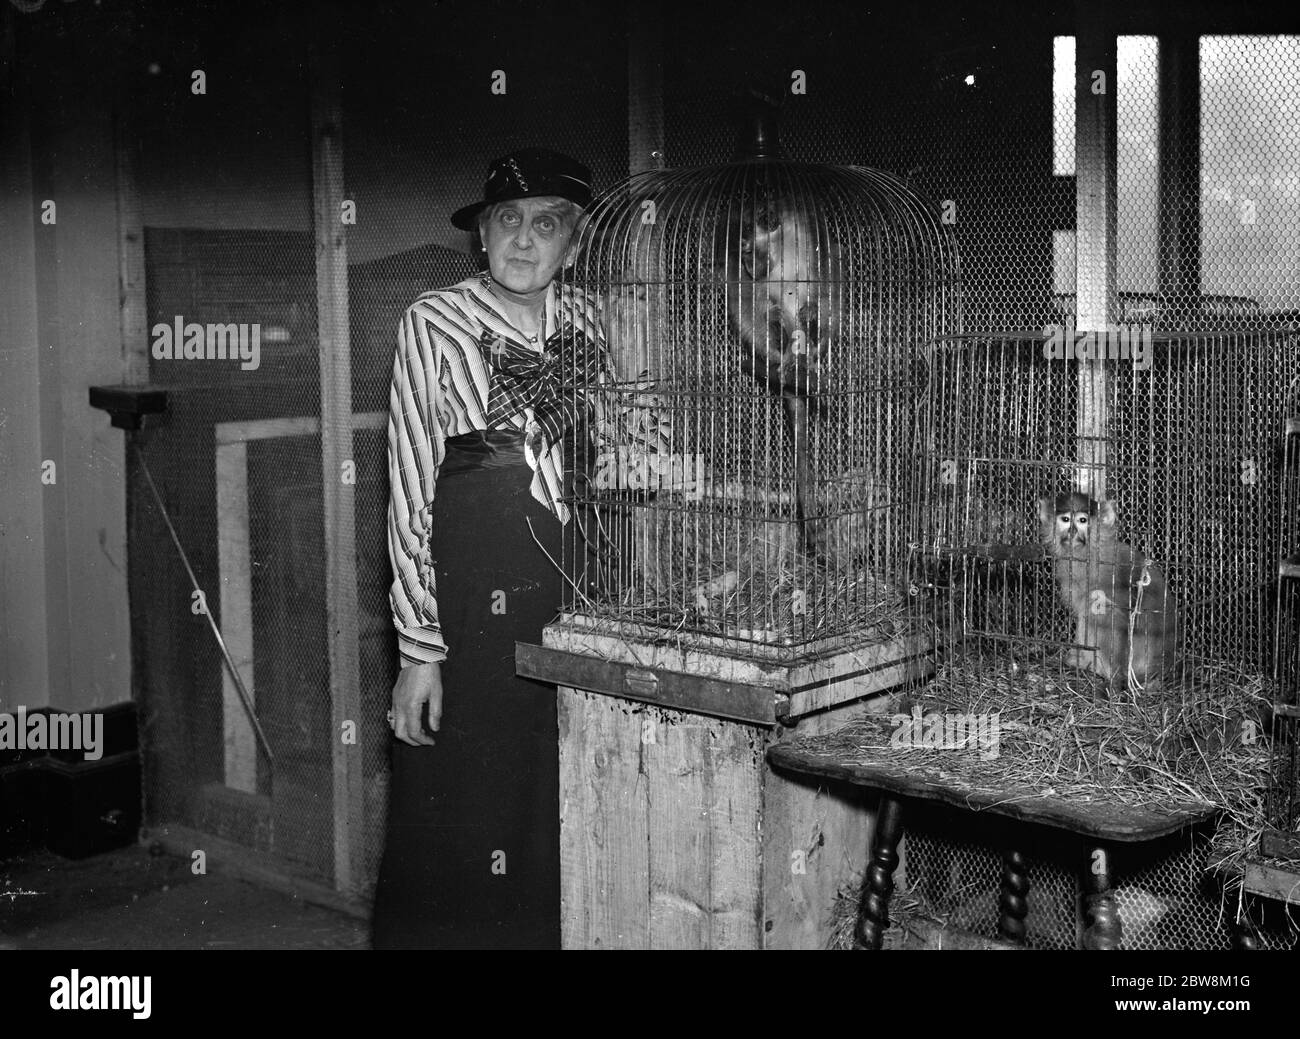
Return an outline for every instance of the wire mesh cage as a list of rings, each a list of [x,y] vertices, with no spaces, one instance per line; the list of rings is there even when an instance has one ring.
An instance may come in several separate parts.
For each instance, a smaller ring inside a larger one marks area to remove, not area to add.
[[[1090,285],[1092,318],[1076,325],[1074,230],[1057,243],[1059,269],[1050,309],[1035,321],[1032,287],[1015,285],[1007,313],[1030,315],[1031,332],[985,329],[983,311],[972,333],[936,345],[929,374],[929,405],[916,466],[924,485],[912,569],[916,605],[932,626],[937,678],[916,695],[933,710],[991,719],[1001,728],[997,773],[1008,789],[1038,790],[1131,806],[1216,805],[1225,816],[1205,864],[1236,878],[1261,826],[1261,795],[1269,776],[1268,724],[1276,648],[1294,642],[1289,598],[1276,576],[1288,518],[1280,424],[1299,366],[1292,254],[1252,228],[1261,204],[1220,213],[1211,201],[1189,207],[1184,186],[1210,176],[1237,190],[1242,172],[1224,149],[1239,127],[1271,122],[1298,96],[1294,66],[1278,58],[1291,41],[1121,38],[1118,191],[1121,232],[1105,316]],[[1243,130],[1256,148],[1257,170],[1275,173],[1286,165],[1271,146]],[[1068,157],[1056,156],[1056,174],[1075,174],[1071,124]],[[1071,37],[1065,74],[1068,97],[1075,88]],[[1275,730],[1273,755],[1289,754],[1290,740]]]
[[[999,893],[1007,847],[1026,848],[1024,875],[1028,883],[1025,947],[1031,949],[1077,949],[1083,944],[1087,918],[1081,863],[1087,863],[1078,838],[1058,830],[1016,824],[931,806],[913,816],[901,853],[899,888],[890,920],[902,945],[917,916],[947,928],[993,940],[999,939]],[[1212,843],[1212,829],[1201,827],[1157,841],[1115,849],[1114,894],[1123,925],[1119,948],[1128,950],[1227,949],[1233,944],[1235,917],[1204,865]],[[1254,924],[1260,949],[1292,949],[1300,936],[1284,914],[1263,914]]]
[[[588,567],[589,590],[565,606],[603,621],[688,636],[715,636],[787,655],[902,621],[904,597],[898,583],[913,503],[907,447],[914,436],[925,346],[957,318],[956,250],[937,209],[887,172],[787,161],[775,141],[771,110],[759,102],[743,130],[736,162],[640,175],[607,193],[591,208],[568,281],[599,301],[610,364],[600,381],[572,386],[592,407],[592,477],[575,491],[576,511],[585,519],[566,548],[570,573]]]
[[[1266,808],[1269,839],[1260,850],[1269,857],[1300,860],[1300,734],[1297,723],[1300,717],[1300,597],[1300,537],[1300,439],[1300,409],[1293,386],[1283,424],[1285,440],[1280,487],[1281,544],[1286,553],[1279,562],[1273,630],[1275,653],[1274,660],[1275,692],[1272,730],[1272,758]]]
[[[931,440],[923,456],[928,472],[921,538],[925,554],[953,559],[937,580],[964,594],[946,600],[961,614],[948,619],[986,647],[1059,642],[1077,630],[1072,606],[1054,610],[1049,601],[1067,581],[1097,584],[1087,609],[1091,645],[1103,628],[1124,636],[1125,672],[1146,633],[1151,641],[1166,631],[1198,662],[1228,662],[1256,672],[1268,667],[1274,634],[1259,622],[1270,611],[1280,533],[1277,508],[1281,461],[1276,429],[1285,385],[1297,370],[1294,337],[1288,334],[1226,334],[1160,337],[1152,341],[1149,368],[1048,358],[1042,339],[985,337],[951,340],[936,350],[932,377]],[[1131,634],[1109,619],[1118,604],[1155,618]],[[1109,517],[1097,503],[1107,499],[1124,503],[1124,516]],[[1086,494],[1058,510],[1057,494],[1083,490]],[[1042,562],[1046,556],[1057,562],[1054,587]],[[1078,549],[1091,537],[1093,553]],[[1038,509],[1046,497],[1046,521]],[[1119,659],[1103,663],[1118,671]]]
[[[1300,372],[1300,353],[1286,332],[1156,336],[1146,370],[1125,362],[1072,362],[1045,357],[1042,339],[983,338],[953,339],[937,348],[932,376],[931,439],[917,466],[927,477],[914,569],[915,603],[932,625],[937,680],[916,693],[926,710],[979,718],[998,728],[995,771],[1009,790],[1040,790],[1134,807],[1218,806],[1225,818],[1211,863],[1233,876],[1259,829],[1260,791],[1267,778],[1267,716],[1272,694],[1273,600],[1277,593],[1279,455],[1276,418],[1283,406],[1283,390]]]

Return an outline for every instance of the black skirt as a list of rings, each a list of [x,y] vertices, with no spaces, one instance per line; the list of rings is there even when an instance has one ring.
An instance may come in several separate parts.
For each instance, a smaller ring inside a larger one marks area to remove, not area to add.
[[[518,440],[503,435],[494,447],[485,436],[449,439],[448,456],[439,474],[434,501],[431,543],[439,613],[450,656],[442,663],[443,709],[434,747],[413,747],[393,739],[387,840],[375,891],[371,939],[375,948],[559,948],[559,850],[558,741],[555,688],[515,675],[515,640],[540,643],[542,627],[553,619],[562,598],[563,578],[534,540],[534,534],[558,564],[562,526],[529,492],[531,474]]]

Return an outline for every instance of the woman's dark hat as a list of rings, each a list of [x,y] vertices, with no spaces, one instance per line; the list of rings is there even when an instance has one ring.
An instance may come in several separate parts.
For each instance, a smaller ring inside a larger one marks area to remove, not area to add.
[[[569,200],[584,208],[590,203],[592,195],[591,186],[592,176],[589,168],[573,159],[556,152],[539,148],[525,148],[492,161],[484,190],[484,200],[457,210],[450,219],[453,225],[463,230],[474,230],[481,210],[486,206],[512,199],[546,196],[558,196]]]

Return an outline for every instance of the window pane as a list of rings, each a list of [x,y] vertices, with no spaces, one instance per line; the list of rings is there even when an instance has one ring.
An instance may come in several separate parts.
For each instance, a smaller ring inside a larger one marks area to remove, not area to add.
[[[1264,309],[1294,309],[1300,301],[1300,81],[1300,37],[1205,36],[1201,39],[1202,292],[1238,297],[1237,306],[1250,308],[1252,300]]]
[[[1054,37],[1053,88],[1053,174],[1063,176],[1072,176],[1075,172],[1075,109],[1074,102],[1075,40],[1073,36]]]
[[[1158,46],[1156,38],[1149,36],[1120,36],[1117,42],[1117,243],[1118,290],[1122,293],[1151,293],[1157,290],[1158,272],[1159,141]]]

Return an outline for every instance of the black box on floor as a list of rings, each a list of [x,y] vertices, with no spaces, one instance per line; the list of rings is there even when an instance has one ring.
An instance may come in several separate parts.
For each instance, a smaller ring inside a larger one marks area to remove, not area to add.
[[[58,731],[82,733],[72,746],[47,749],[45,745],[54,729],[49,719],[65,712],[43,707],[26,712],[27,718],[45,715],[47,737],[33,749],[0,748],[0,859],[42,846],[57,854],[76,859],[129,844],[137,840],[142,814],[142,794],[135,704],[129,702],[85,713],[75,728],[62,728]],[[92,746],[85,734],[93,730],[96,737]],[[95,729],[86,729],[88,719]]]
[[[132,751],[94,761],[83,761],[72,764],[51,759],[45,777],[46,827],[45,844],[50,851],[69,858],[80,858],[133,843],[137,838],[141,820],[141,780],[138,754]]]
[[[0,860],[43,846],[45,839],[45,760],[20,765],[0,766]]]

